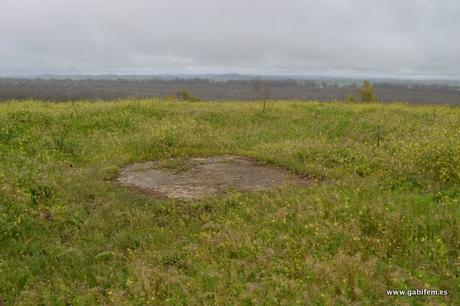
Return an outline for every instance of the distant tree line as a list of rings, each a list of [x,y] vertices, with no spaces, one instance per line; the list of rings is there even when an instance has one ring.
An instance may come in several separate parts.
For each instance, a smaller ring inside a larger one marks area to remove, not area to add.
[[[205,79],[174,79],[170,80],[156,79],[89,79],[83,80],[61,79],[26,79],[0,78],[0,101],[11,100],[35,99],[53,101],[95,100],[99,99],[110,100],[132,97],[178,97],[182,99],[203,100],[255,100],[278,99],[311,100],[327,101],[344,100],[350,97],[362,97],[361,84],[355,83],[340,83],[318,80],[239,80],[217,81]],[[460,104],[460,87],[451,85],[380,82],[372,82],[374,93],[381,102],[387,102],[402,101],[411,103],[450,104]]]

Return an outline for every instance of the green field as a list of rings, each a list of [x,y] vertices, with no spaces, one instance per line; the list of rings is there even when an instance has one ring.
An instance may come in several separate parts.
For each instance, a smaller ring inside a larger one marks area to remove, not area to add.
[[[460,299],[460,108],[456,107],[334,103],[270,102],[264,113],[262,103],[252,102],[195,103],[155,100],[113,102],[46,103],[33,101],[0,103],[0,305],[87,305],[100,304],[127,305],[274,304],[324,305],[459,304]],[[308,187],[291,187],[251,194],[233,192],[227,196],[192,202],[155,199],[115,185],[112,180],[119,168],[135,161],[222,154],[243,155],[283,167],[310,178]],[[391,297],[386,295],[386,289],[411,289],[416,288],[450,290],[448,297]]]

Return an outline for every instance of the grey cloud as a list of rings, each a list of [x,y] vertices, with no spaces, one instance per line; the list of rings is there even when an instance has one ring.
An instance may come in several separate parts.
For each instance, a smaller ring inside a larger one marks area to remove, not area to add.
[[[324,0],[320,1],[298,0],[225,0],[155,0],[78,0],[73,1],[51,0],[2,0],[0,7],[0,74],[57,73],[122,73],[205,72],[300,73],[355,72],[359,73],[460,76],[460,43],[458,37],[460,33],[460,2],[453,0],[398,0],[390,1],[368,0]]]

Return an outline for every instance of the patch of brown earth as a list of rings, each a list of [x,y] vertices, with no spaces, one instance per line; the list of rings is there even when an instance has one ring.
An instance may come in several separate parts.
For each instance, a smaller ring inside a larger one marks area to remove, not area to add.
[[[200,199],[216,195],[220,195],[232,190],[247,192],[252,192],[271,189],[271,188],[289,185],[303,185],[307,183],[306,179],[296,176],[281,168],[264,166],[254,160],[244,157],[226,155],[217,157],[182,159],[173,159],[161,161],[151,161],[132,164],[122,169],[116,179],[120,184],[159,197],[182,199]]]

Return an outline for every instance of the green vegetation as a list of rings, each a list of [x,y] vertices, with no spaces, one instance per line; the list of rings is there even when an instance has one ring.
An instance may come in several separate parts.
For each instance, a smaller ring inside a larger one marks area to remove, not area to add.
[[[262,114],[262,103],[194,103],[151,100],[129,102],[84,102],[61,104],[34,102],[12,102],[0,105],[0,304],[48,305],[85,304],[143,305],[230,304],[341,305],[350,304],[459,304],[460,195],[460,108],[448,107],[367,104],[276,102]],[[252,194],[241,193],[190,203],[154,199],[117,186],[112,181],[119,168],[134,161],[220,154],[247,155],[311,177],[311,184],[305,188],[290,188]],[[450,291],[449,297],[388,297],[385,289],[409,289],[413,288],[445,289]]]
[[[192,102],[196,102],[200,101],[200,99],[192,95],[189,91],[185,89],[181,89],[177,94],[177,96],[178,100]]]
[[[374,89],[373,85],[368,81],[364,81],[360,89],[361,102],[367,103],[371,103],[378,102],[378,98],[375,96]]]

